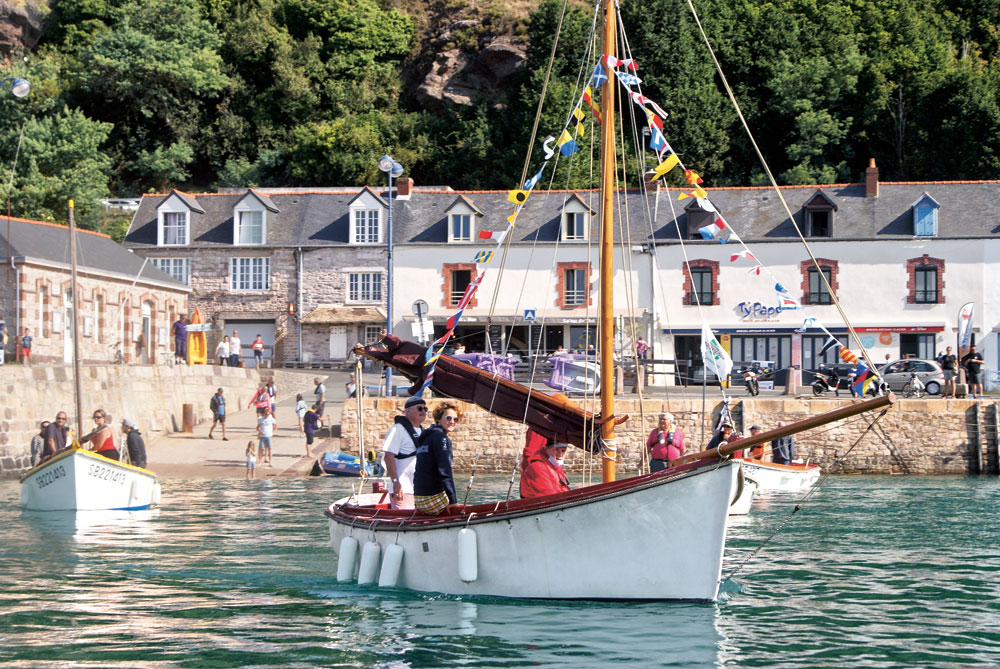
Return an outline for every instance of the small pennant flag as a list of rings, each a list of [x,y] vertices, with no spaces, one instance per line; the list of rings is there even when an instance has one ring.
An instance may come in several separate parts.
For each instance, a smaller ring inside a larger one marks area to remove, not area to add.
[[[596,65],[592,75],[592,79],[594,86],[600,86],[609,79],[600,63],[596,64]]]
[[[568,129],[564,129],[557,142],[561,153],[564,157],[568,157],[578,150],[578,147]]]
[[[649,147],[658,153],[658,155],[661,155],[670,148],[661,131],[655,126],[651,128],[650,140]]]
[[[587,86],[583,94],[583,98],[587,103],[591,110],[593,115],[596,119],[596,123],[600,124],[601,120],[601,113],[599,107],[594,103],[593,98],[592,90],[590,86]]]
[[[523,188],[530,191],[537,183],[540,179],[544,171],[545,166],[543,165],[541,169],[533,176],[526,181]]]
[[[613,70],[623,62],[616,57],[606,54],[602,56],[601,62],[609,68],[607,69]]]
[[[753,254],[748,250],[744,249],[730,256],[730,262],[734,262],[738,259],[743,258],[747,258],[757,260]]]
[[[689,193],[682,193],[678,196],[677,200],[682,200],[690,197],[701,198],[707,198],[707,192],[699,186],[696,186],[694,190]]]
[[[515,213],[509,216],[508,216],[507,220],[508,220],[510,226],[513,226],[515,223],[517,215],[517,211]],[[503,233],[506,234],[506,231]]]
[[[822,358],[830,349],[841,345],[839,341],[835,337],[830,336],[830,337],[819,352],[818,357]]]
[[[726,243],[729,239],[731,235],[725,233],[729,230],[728,226],[722,217],[718,217],[712,224],[699,228],[698,230],[704,240],[719,239],[722,243]]]
[[[494,252],[492,251],[481,251],[476,253],[474,258],[474,262],[479,263],[487,263],[491,261]]]
[[[749,270],[749,274],[757,276],[760,276],[761,271],[762,267],[761,265],[757,265]]]
[[[801,327],[796,332],[806,332],[809,327],[814,327],[817,320],[814,316],[805,318]]]
[[[529,190],[509,190],[507,198],[509,202],[520,205],[525,204],[529,194]]]
[[[864,362],[859,362],[855,371],[856,376],[852,389],[856,395],[863,397],[872,379],[869,374],[869,370]]]
[[[578,107],[573,111],[573,115],[577,122],[575,127],[578,135],[582,138],[585,134],[585,127],[582,122],[585,116],[580,107]]]
[[[780,283],[775,283],[775,290],[778,298],[779,306],[782,310],[789,310],[798,309],[799,307],[798,303],[793,299],[787,291]]]
[[[687,168],[684,172],[685,178],[689,184],[694,185],[701,184],[703,181],[697,173]]]
[[[479,239],[488,240],[494,240],[498,244],[502,244],[509,230],[497,231],[487,231],[481,230],[478,234]]]
[[[618,79],[624,86],[629,87],[638,85],[642,83],[642,80],[637,76],[633,74],[626,73],[620,72],[615,72]]]
[[[620,59],[619,64],[624,66],[628,69],[633,71],[633,72],[637,71],[637,66],[634,59],[629,58],[627,59]]]
[[[858,360],[857,356],[852,353],[848,348],[842,346],[839,355],[842,361],[849,364],[857,364]]]
[[[555,154],[555,150],[550,146],[555,140],[554,136],[549,135],[542,141],[544,157],[546,162],[552,158]]]
[[[654,169],[652,180],[656,180],[664,176],[678,164],[679,160],[676,154],[672,153]]]

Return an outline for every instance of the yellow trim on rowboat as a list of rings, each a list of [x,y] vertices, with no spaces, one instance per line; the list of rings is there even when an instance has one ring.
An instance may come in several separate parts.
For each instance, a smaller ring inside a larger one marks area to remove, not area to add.
[[[23,481],[31,476],[39,470],[63,459],[76,452],[80,452],[83,455],[99,460],[103,463],[110,463],[148,475],[158,478],[154,471],[137,467],[128,463],[110,460],[93,452],[78,446],[73,446],[60,452],[51,458],[29,470],[20,477],[19,482],[23,483]]]

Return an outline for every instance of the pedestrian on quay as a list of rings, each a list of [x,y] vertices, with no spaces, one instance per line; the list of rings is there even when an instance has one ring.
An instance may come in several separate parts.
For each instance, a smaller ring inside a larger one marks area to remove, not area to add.
[[[217,346],[216,352],[216,356],[219,360],[220,367],[229,364],[230,346],[230,340],[229,336],[224,336]]]
[[[187,315],[182,312],[172,326],[175,342],[175,349],[174,353],[175,361],[180,364],[186,364],[187,360]]]
[[[247,406],[247,408],[255,405],[258,416],[263,415],[264,409],[270,409],[271,402],[270,400],[270,396],[264,383],[260,383],[258,389],[251,398]]]
[[[771,442],[772,462],[787,465],[792,463],[794,456],[795,438],[791,435],[779,438]],[[783,427],[784,423],[779,422],[776,427],[780,428]]]
[[[232,367],[239,367],[241,352],[241,342],[238,336],[238,331],[234,329],[230,338],[230,342],[229,365]]]
[[[245,453],[246,457],[246,479],[254,479],[257,466],[257,455],[254,442],[251,439],[248,443],[247,448]]]
[[[272,466],[271,460],[273,435],[276,428],[276,421],[270,413],[270,409],[265,407],[262,414],[258,419],[257,431],[259,440],[259,453],[261,465]]]
[[[8,329],[5,321],[1,315],[0,318],[0,365],[4,365],[5,359],[6,347],[8,343]]]
[[[443,403],[434,410],[435,424],[422,433],[417,450],[414,480],[414,506],[420,512],[429,515],[439,515],[446,510],[448,505],[457,503],[452,469],[453,447],[451,436],[461,419],[461,413],[457,405],[450,403]]]
[[[217,424],[221,425],[222,437],[222,441],[228,441],[225,424],[226,418],[226,400],[223,394],[223,388],[219,387],[216,392],[210,399],[210,408],[213,417],[213,421],[208,433],[208,438],[213,440],[212,434]]]
[[[314,393],[316,397],[314,406],[316,411],[319,416],[322,416],[324,412],[325,402],[325,387],[320,377],[315,377],[314,380],[315,388]]]
[[[40,423],[40,429],[39,433],[32,437],[30,444],[31,462],[31,467],[37,466],[41,460],[45,451],[46,429],[50,425],[50,421],[45,420]]]
[[[266,389],[270,398],[270,406],[272,415],[276,415],[276,389],[275,384],[273,378],[269,379],[266,385]]]
[[[390,509],[414,509],[413,495],[416,464],[416,453],[420,436],[423,431],[422,426],[427,416],[428,408],[422,397],[411,397],[405,402],[403,415],[394,417],[394,423],[386,433],[382,448],[384,454],[383,459],[387,476],[391,478],[390,501]]]
[[[308,410],[308,406],[304,400],[302,394],[297,394],[295,411],[298,418],[299,432],[300,436],[304,435],[304,429],[303,420],[305,415]]]
[[[306,457],[311,456],[311,447],[314,441],[314,435],[322,426],[322,418],[317,412],[316,407],[314,406],[303,415],[303,429],[306,439],[305,443]]]
[[[263,367],[263,354],[265,345],[262,339],[262,335],[257,334],[255,339],[252,343],[251,347],[254,355],[256,368],[259,369]]]
[[[126,437],[126,448],[129,458],[129,462],[133,465],[140,468],[146,468],[147,464],[146,448],[141,433],[136,427],[133,421],[127,419],[123,419],[121,428]]]
[[[956,392],[956,386],[955,379],[957,368],[957,357],[952,352],[952,347],[948,346],[944,355],[941,356],[939,360],[943,371],[944,383],[943,398],[955,398]]]
[[[635,347],[635,351],[638,358],[645,359],[649,350],[649,344],[640,336],[637,340]]]
[[[966,368],[968,386],[973,399],[981,399],[983,390],[980,380],[980,375],[983,363],[983,356],[977,351],[977,347],[973,344],[970,348],[969,352],[962,358],[962,365]]]
[[[31,357],[33,342],[33,338],[30,333],[30,328],[24,328],[24,333],[21,340],[21,355],[23,364],[30,367],[31,365]]]
[[[685,451],[684,432],[674,425],[674,417],[670,412],[659,414],[657,427],[653,429],[648,436],[646,445],[650,456],[650,472],[660,471],[669,467],[669,461],[681,457]]]

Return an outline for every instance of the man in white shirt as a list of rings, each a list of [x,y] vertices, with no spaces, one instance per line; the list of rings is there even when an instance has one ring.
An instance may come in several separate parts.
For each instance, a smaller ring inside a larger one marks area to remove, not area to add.
[[[238,336],[238,331],[234,329],[230,339],[230,353],[229,362],[230,366],[235,367],[239,366],[241,350],[241,342]]]
[[[314,404],[316,408],[315,410],[318,415],[322,417],[324,412],[325,400],[325,386],[319,376],[314,378],[315,389],[314,391],[316,399]]]
[[[394,424],[387,433],[383,444],[384,460],[386,471],[392,482],[392,493],[390,499],[390,509],[414,509],[413,494],[413,480],[416,464],[416,442],[422,431],[422,425],[426,418],[428,409],[424,400],[419,397],[411,397],[406,401],[403,416],[396,416]]]
[[[273,434],[276,424],[269,408],[264,408],[261,415],[258,419],[258,423],[257,430],[259,438],[258,456],[261,465],[271,465],[271,449]]]

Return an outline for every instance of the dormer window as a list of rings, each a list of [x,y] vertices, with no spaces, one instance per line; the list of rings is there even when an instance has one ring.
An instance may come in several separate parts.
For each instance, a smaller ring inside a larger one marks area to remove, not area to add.
[[[161,245],[186,245],[188,242],[188,217],[187,212],[165,212],[163,215],[162,238]]]
[[[834,215],[838,207],[822,190],[818,190],[803,206],[804,214],[804,233],[806,237],[823,238],[833,237],[833,231]]]
[[[352,234],[352,242],[356,244],[377,244],[381,242],[381,231],[379,211],[372,209],[358,209],[353,211],[352,222],[353,233]]]
[[[265,245],[267,238],[268,213],[278,214],[279,210],[267,196],[256,192],[249,189],[246,194],[234,207],[234,245]]]
[[[560,241],[587,241],[590,224],[590,217],[594,213],[579,195],[575,194],[565,201],[562,212]]]
[[[686,238],[693,240],[701,240],[705,239],[699,230],[712,224],[720,215],[709,202],[700,198],[696,198],[686,207],[687,219],[687,225]]]
[[[174,190],[157,208],[157,246],[187,246],[190,242],[190,232],[193,215],[205,213],[198,203],[195,197]]]
[[[449,238],[449,242],[470,242],[472,238],[471,236],[472,218],[471,214],[450,214]]]
[[[928,194],[924,193],[912,206],[913,215],[914,233],[915,236],[936,236],[938,233],[938,212],[941,205]]]
[[[238,244],[243,245],[259,245],[264,243],[264,216],[262,211],[241,211],[237,212]]]

